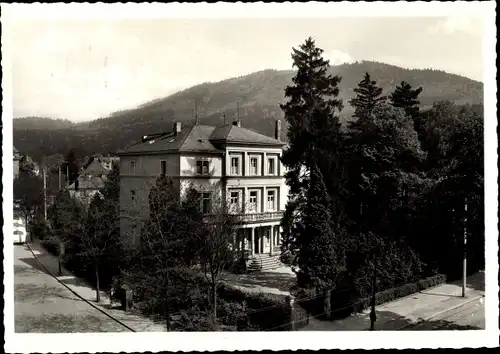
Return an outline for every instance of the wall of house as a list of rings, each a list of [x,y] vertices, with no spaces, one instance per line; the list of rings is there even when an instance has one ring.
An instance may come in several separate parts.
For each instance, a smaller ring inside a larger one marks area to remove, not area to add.
[[[258,206],[256,212],[267,212],[267,190],[276,190],[275,201],[276,205],[274,210],[284,211],[288,196],[288,188],[285,183],[284,175],[285,171],[284,167],[279,159],[282,152],[281,148],[248,147],[238,146],[230,147],[226,147],[226,159],[225,163],[227,180],[226,184],[228,198],[233,190],[240,192],[240,198],[242,207],[247,213],[249,210],[249,201],[250,191],[257,191]],[[238,157],[240,162],[240,174],[236,176],[232,175],[231,166],[231,157]],[[268,173],[267,158],[273,158],[275,162],[275,174]],[[250,162],[252,157],[257,159],[257,175],[252,174],[251,166]]]
[[[79,190],[70,189],[69,192],[70,196],[71,196],[77,199],[86,204],[89,204],[92,200],[92,199],[99,191],[96,189],[77,189]]]
[[[222,165],[223,161],[222,156],[217,156],[206,154],[182,154],[180,157],[180,176],[185,177],[197,177],[197,161],[208,161],[209,165],[209,170],[208,175],[212,178],[220,178],[223,173]]]
[[[165,154],[161,155],[121,156],[120,161],[120,232],[122,236],[132,240],[138,238],[138,233],[143,224],[149,218],[149,194],[151,189],[154,185],[161,174],[161,161],[166,161],[166,174],[170,176],[178,176],[180,171],[179,158],[179,154]],[[179,178],[174,178],[173,181],[177,190],[181,189]],[[131,161],[135,162],[135,171],[132,170]]]

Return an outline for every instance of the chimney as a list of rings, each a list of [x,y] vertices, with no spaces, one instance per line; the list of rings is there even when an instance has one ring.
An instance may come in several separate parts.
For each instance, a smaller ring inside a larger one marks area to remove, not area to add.
[[[233,123],[234,126],[241,127],[241,120],[235,120]]]
[[[276,120],[275,131],[275,138],[276,140],[280,140],[281,134],[281,120]]]
[[[173,131],[175,135],[177,135],[181,133],[182,126],[181,122],[174,122]]]

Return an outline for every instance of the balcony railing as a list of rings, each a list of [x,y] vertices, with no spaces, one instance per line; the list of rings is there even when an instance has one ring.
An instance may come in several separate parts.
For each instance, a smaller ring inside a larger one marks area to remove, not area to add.
[[[278,220],[282,218],[283,216],[283,211],[273,211],[271,212],[255,213],[239,214],[238,217],[241,222],[252,222],[272,220]]]

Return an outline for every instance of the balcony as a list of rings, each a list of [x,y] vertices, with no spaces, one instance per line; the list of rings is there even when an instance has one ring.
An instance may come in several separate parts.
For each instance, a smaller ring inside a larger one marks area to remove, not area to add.
[[[273,212],[253,213],[241,214],[237,215],[241,223],[249,222],[272,221],[276,220],[280,220],[283,216],[283,211],[271,211]]]

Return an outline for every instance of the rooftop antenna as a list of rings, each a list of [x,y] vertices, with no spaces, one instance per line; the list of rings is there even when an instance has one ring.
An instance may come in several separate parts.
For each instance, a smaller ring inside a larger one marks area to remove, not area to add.
[[[223,117],[224,125],[226,125],[227,124],[226,119],[226,115],[224,112],[222,115]]]

